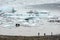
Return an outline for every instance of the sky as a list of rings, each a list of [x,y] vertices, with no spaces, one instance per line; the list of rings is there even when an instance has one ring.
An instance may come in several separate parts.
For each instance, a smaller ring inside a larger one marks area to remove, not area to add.
[[[60,2],[60,0],[7,0],[3,1],[5,0],[0,0],[0,4],[8,4],[6,3],[11,4],[12,3],[13,4],[17,4],[15,3],[20,4],[27,5],[31,4],[29,5],[34,4],[38,4],[49,3],[54,3],[58,2],[56,3]]]

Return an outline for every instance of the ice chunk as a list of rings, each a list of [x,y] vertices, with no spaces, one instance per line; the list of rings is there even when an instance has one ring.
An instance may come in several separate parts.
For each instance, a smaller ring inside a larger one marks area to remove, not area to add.
[[[16,11],[13,7],[9,6],[1,6],[0,8],[0,12],[7,13],[5,12],[10,13],[14,13]]]

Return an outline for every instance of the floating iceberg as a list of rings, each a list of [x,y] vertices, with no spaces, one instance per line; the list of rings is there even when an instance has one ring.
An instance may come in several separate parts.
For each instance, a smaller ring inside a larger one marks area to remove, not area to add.
[[[0,13],[7,13],[5,12],[9,13],[13,13],[17,11],[12,7],[10,6],[0,6]]]

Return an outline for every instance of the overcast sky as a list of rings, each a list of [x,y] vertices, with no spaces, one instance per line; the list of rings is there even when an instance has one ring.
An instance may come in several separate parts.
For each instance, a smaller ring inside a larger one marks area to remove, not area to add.
[[[13,3],[11,4],[16,4],[16,3],[28,5],[29,4],[37,4],[48,3],[54,3],[58,2],[56,3],[60,2],[60,0],[0,0],[0,4],[8,4],[6,3],[10,4]]]

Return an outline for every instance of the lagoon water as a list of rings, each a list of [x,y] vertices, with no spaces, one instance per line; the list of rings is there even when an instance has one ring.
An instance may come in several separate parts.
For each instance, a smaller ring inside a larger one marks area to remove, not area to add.
[[[23,3],[19,4],[18,0],[17,2],[13,2],[11,1],[12,2],[12,6],[11,3],[8,4],[3,4],[7,2],[5,2],[1,4],[0,2],[0,5],[1,5],[0,8],[1,8],[1,6],[5,7],[5,8],[3,8],[4,9],[4,11],[0,12],[0,14],[3,13],[3,15],[0,16],[0,35],[12,35],[12,36],[37,36],[38,35],[38,31],[40,33],[40,35],[44,35],[44,33],[46,33],[46,35],[51,35],[51,32],[53,33],[54,36],[55,34],[60,34],[60,23],[59,22],[48,22],[50,20],[50,17],[58,17],[60,21],[60,9],[59,9],[60,7],[54,7],[54,6],[49,7],[48,9],[47,7],[40,7],[41,5],[45,5],[45,4],[40,4],[40,5],[38,5],[37,8],[36,5],[33,3],[34,5],[31,6],[31,4],[30,5],[27,5],[27,3],[23,5],[21,5]],[[39,13],[38,14],[35,14],[35,13],[30,14],[26,12],[29,12],[30,10],[33,10],[35,12],[38,11]],[[14,10],[16,10],[16,12],[15,13],[12,13],[12,8],[14,8]],[[16,27],[16,24],[20,24],[20,26],[19,27]],[[29,18],[29,20],[28,21],[24,19]],[[7,12],[7,10],[9,10],[9,12]],[[49,3],[49,6],[51,3]],[[11,8],[11,9],[8,9],[8,8]],[[7,6],[7,5],[9,5]],[[7,8],[7,7],[9,7]],[[5,9],[7,9],[5,10]],[[4,12],[4,11],[6,11]],[[48,4],[48,3],[47,3]],[[18,5],[17,5],[18,4]],[[58,4],[57,4],[58,5]],[[30,7],[29,7],[30,6]],[[35,6],[35,7],[34,6]],[[1,9],[2,10],[2,9]],[[11,10],[11,11],[10,10]]]

